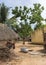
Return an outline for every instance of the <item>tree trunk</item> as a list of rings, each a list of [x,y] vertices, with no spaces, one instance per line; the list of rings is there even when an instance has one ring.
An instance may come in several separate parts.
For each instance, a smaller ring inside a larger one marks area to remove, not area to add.
[[[25,40],[23,38],[23,45],[25,45]]]

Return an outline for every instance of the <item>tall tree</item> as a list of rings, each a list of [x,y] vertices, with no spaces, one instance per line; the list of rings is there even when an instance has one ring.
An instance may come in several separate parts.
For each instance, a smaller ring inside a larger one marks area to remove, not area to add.
[[[20,21],[24,23],[24,22],[28,22],[29,21],[31,27],[31,24],[35,24],[36,23],[35,29],[43,27],[42,26],[42,22],[40,22],[44,20],[44,19],[41,14],[43,12],[44,8],[44,7],[39,4],[35,3],[37,4],[34,4],[34,8],[29,8],[25,6],[22,8],[20,5],[20,8],[16,7],[14,7],[16,8],[12,10],[12,12],[17,20],[19,18],[18,22],[20,19]],[[25,26],[26,26],[26,25],[25,24]],[[23,31],[23,28],[22,29]],[[23,34],[22,33],[22,35],[23,35]]]
[[[23,40],[24,45],[25,43],[25,39],[30,35],[32,30],[31,26],[28,22],[28,20],[29,14],[28,16],[29,12],[29,8],[25,6],[23,7],[20,6],[18,9],[18,7],[14,7],[16,8],[12,10],[12,14],[14,14],[14,16],[18,22],[18,24],[20,20],[21,23],[18,25],[16,25],[16,28],[19,34]],[[19,17],[19,21],[18,19]]]
[[[44,19],[41,14],[43,12],[44,8],[44,7],[39,4],[34,4],[34,8],[30,8],[31,14],[30,22],[31,24],[36,23],[35,29],[43,27],[42,26],[42,21],[44,21]]]
[[[23,40],[23,44],[25,44],[25,40],[28,40],[26,39],[30,40],[28,38],[31,37],[31,32],[33,31],[30,25],[31,24],[26,23],[28,22],[22,23],[21,21],[20,25],[16,25],[16,29],[18,32],[18,33]]]
[[[1,4],[0,5],[0,23],[5,23],[5,21],[6,21],[9,9],[7,6],[6,7],[4,3],[3,3]]]

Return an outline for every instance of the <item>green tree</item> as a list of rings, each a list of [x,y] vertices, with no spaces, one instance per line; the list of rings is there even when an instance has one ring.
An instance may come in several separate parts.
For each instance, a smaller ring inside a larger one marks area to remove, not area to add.
[[[3,2],[1,5],[0,3],[0,23],[5,23],[6,20],[8,15],[9,8],[6,6],[5,5]]]
[[[22,23],[22,22],[18,25],[16,25],[16,29],[18,33],[23,40],[23,44],[25,44],[25,40],[29,37],[31,36],[31,32],[33,31],[30,25],[31,24],[26,23],[28,22]]]
[[[8,21],[4,22],[9,26],[7,27],[12,27],[10,28],[14,29],[16,25],[16,20],[14,16],[11,18],[6,20]]]
[[[41,14],[43,12],[44,8],[44,7],[39,4],[34,4],[34,8],[29,8],[25,6],[22,8],[20,5],[20,8],[16,7],[14,7],[16,8],[12,10],[12,14],[14,14],[15,18],[18,19],[19,18],[18,22],[19,20],[24,23],[29,21],[31,27],[31,24],[35,24],[36,22],[35,29],[43,27],[42,25],[42,21],[44,21],[44,19]],[[26,25],[25,24],[25,26],[26,26]],[[23,31],[23,28],[22,29]],[[32,30],[31,29],[31,31],[32,31]],[[22,33],[22,35],[23,35],[23,34]]]
[[[29,15],[27,15],[31,12],[29,12],[29,8],[25,6],[23,7],[20,6],[18,9],[18,7],[14,7],[16,8],[12,10],[12,15],[13,13],[16,20],[17,22],[18,20],[18,24],[20,20],[21,23],[18,25],[16,25],[16,28],[20,36],[23,40],[23,44],[25,44],[25,39],[30,35],[32,30],[31,26],[28,22],[29,17],[28,19]],[[18,19],[19,17],[19,21]]]
[[[31,13],[30,20],[30,24],[35,24],[36,23],[35,29],[42,27],[42,21],[44,21],[44,19],[41,14],[43,12],[44,8],[44,7],[39,4],[34,4],[34,8],[30,8]]]
[[[16,8],[12,10],[12,14],[14,15],[16,19],[19,18],[19,20],[24,22],[28,20],[28,18],[29,8],[25,6],[22,8],[21,6],[19,7],[14,7]]]

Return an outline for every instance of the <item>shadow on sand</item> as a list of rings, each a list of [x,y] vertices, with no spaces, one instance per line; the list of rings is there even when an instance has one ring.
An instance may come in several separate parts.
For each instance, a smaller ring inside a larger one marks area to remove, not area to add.
[[[46,50],[44,49],[40,49],[42,50],[38,50],[38,52],[46,54]]]

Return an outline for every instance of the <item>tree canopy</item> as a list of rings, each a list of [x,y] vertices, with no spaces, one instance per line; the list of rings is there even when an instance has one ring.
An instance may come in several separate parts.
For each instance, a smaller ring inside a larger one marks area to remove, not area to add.
[[[25,37],[27,37],[29,35],[29,31],[30,33],[31,34],[30,30],[31,32],[32,30],[31,24],[35,24],[36,22],[35,29],[43,27],[42,21],[44,21],[44,19],[41,14],[43,12],[44,8],[45,7],[41,6],[42,5],[38,3],[37,5],[37,3],[33,5],[35,6],[33,8],[29,8],[25,6],[23,7],[19,6],[21,7],[14,7],[16,8],[12,10],[12,13],[16,19],[19,18],[18,22],[21,21],[21,24],[20,22],[21,25],[17,25],[16,28],[20,35],[21,36],[24,38]],[[27,22],[28,22],[28,23],[27,24]],[[23,24],[24,23],[26,24]],[[28,24],[29,24],[29,25],[28,26]],[[20,27],[19,28],[19,26],[20,26]],[[23,37],[23,36],[24,36],[24,37]]]
[[[31,24],[26,23],[28,22],[22,23],[21,21],[20,25],[16,25],[16,28],[18,32],[21,37],[21,38],[25,39],[29,37],[30,35],[31,37],[31,31],[33,31],[30,25]]]
[[[23,7],[19,6],[21,7],[14,7],[16,8],[12,10],[12,14],[14,15],[15,19],[19,18],[18,22],[19,24],[20,25],[16,25],[16,29],[21,37],[24,39],[30,35],[32,30],[31,26],[28,21],[29,14],[28,16],[29,12],[29,8],[25,6]],[[20,22],[19,23],[19,21],[20,21]]]
[[[43,24],[42,25],[42,21],[44,21],[44,19],[41,14],[43,12],[44,8],[44,7],[39,4],[34,4],[34,8],[30,8],[31,12],[31,17],[30,24],[35,24],[36,22],[35,29],[40,28],[41,28]]]
[[[5,23],[6,20],[8,15],[9,8],[6,6],[5,5],[3,2],[1,5],[0,3],[0,23]]]

